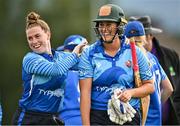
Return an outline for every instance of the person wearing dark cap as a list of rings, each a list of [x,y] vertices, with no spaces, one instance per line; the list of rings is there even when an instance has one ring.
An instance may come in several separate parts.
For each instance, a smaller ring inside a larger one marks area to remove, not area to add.
[[[63,105],[61,110],[60,111],[60,119],[62,119],[64,121],[65,125],[82,125],[80,110],[80,98],[79,81],[79,76],[77,67],[74,67],[74,66],[69,69],[67,77],[65,83],[65,89]],[[67,37],[64,42],[64,45],[57,48],[57,51],[62,51],[71,53],[75,47],[79,44],[85,42],[83,41],[87,41],[85,38],[79,35],[71,35]]]
[[[162,116],[161,107],[161,103],[163,103],[169,98],[173,91],[173,88],[170,82],[170,81],[159,63],[156,57],[145,49],[144,46],[146,42],[146,40],[144,28],[141,22],[137,21],[131,21],[126,25],[124,33],[125,34],[127,38],[129,38],[133,37],[135,41],[135,44],[142,50],[149,60],[151,64],[151,68],[154,74],[155,78],[155,83],[154,81],[155,88],[155,92],[151,94],[150,95],[150,102],[149,109],[145,125],[162,125],[162,121],[161,114]],[[159,88],[162,87],[162,89]]]
[[[133,117],[130,121],[123,121],[123,125],[141,125],[140,108],[140,102],[139,98],[144,97],[154,92],[153,75],[147,60],[140,49],[136,48],[137,53],[140,66],[140,72],[143,85],[136,88],[134,79],[132,66],[131,61],[131,54],[130,45],[126,42],[126,38],[122,35],[122,31],[126,23],[125,16],[123,10],[119,6],[112,4],[107,4],[100,7],[97,17],[94,21],[95,23],[95,31],[98,37],[97,41],[89,46],[81,55],[80,60],[78,66],[80,78],[80,106],[82,121],[83,125],[113,125],[122,124],[120,116],[116,116],[114,121],[113,115],[111,110],[109,115],[109,100],[111,100],[115,93],[113,92],[121,90],[117,94],[116,100],[119,104],[119,102],[129,103],[132,109],[136,111],[135,115]],[[119,110],[120,106],[119,105],[118,110],[119,113],[123,113],[126,111],[120,112]]]
[[[162,115],[163,122],[164,126],[165,124],[169,125],[180,124],[180,98],[179,94],[180,94],[176,87],[179,87],[180,89],[180,63],[178,54],[173,50],[164,46],[160,45],[158,39],[153,34],[162,33],[162,30],[158,28],[154,28],[151,23],[151,18],[148,16],[137,17],[139,16],[136,17],[131,17],[130,16],[129,21],[136,20],[140,21],[143,25],[145,30],[147,45],[146,43],[145,48],[157,57],[162,67],[166,73],[171,82],[172,85],[174,89],[173,95],[169,98],[165,104],[163,104],[163,113],[167,113]]]

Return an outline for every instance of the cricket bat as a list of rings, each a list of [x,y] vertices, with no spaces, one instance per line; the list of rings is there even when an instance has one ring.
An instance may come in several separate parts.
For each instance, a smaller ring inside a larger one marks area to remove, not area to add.
[[[142,84],[142,80],[141,82],[140,76],[138,62],[136,53],[135,42],[133,37],[131,38],[130,39],[130,43],[132,58],[133,68],[134,72],[135,82],[136,87],[140,87]],[[142,98],[140,98],[141,107],[141,111],[142,119],[141,125],[144,126],[146,121],[147,116],[149,108],[150,100],[150,95],[147,96]]]

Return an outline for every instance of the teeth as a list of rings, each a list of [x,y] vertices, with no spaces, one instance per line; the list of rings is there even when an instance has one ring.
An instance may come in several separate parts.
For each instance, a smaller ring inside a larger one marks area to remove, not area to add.
[[[33,48],[38,48],[42,45],[33,45]]]

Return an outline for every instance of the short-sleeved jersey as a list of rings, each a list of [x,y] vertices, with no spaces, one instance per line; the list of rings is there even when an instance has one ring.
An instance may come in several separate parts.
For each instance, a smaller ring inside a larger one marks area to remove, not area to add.
[[[82,54],[80,58],[80,61],[78,66],[79,68],[80,79],[91,78],[93,78],[91,93],[91,107],[92,109],[101,110],[107,110],[107,103],[108,101],[111,97],[112,93],[116,88],[120,88],[123,90],[130,89],[135,87],[134,77],[132,65],[132,59],[130,46],[127,42],[126,44],[124,35],[121,39],[121,47],[115,56],[113,57],[110,56],[105,53],[102,43],[100,40],[96,42],[86,49]],[[140,76],[142,80],[148,80],[153,78],[152,72],[148,63],[148,61],[138,47],[136,47],[136,49],[140,71]],[[135,109],[139,109],[140,103],[138,98],[132,98],[129,102]]]
[[[148,113],[146,123],[146,125],[162,125],[162,120],[161,116],[162,118],[161,105],[161,98],[160,94],[161,96],[160,87],[160,82],[165,79],[166,79],[167,76],[166,75],[164,71],[159,63],[157,59],[153,54],[149,53],[147,53],[147,55],[150,61],[151,65],[151,69],[152,69],[155,81],[154,82],[155,89],[154,93],[150,94],[150,104]]]
[[[61,52],[51,51],[53,52],[53,56],[51,56],[47,54],[39,54],[32,52],[31,52],[26,55],[25,56],[23,60],[22,77],[24,89],[22,97],[19,101],[19,105],[22,109],[26,110],[30,110],[38,112],[58,113],[60,110],[61,102],[64,96],[64,87],[65,81],[69,68],[70,68],[78,62],[78,59],[76,53],[68,54]]]
[[[60,117],[65,123],[65,125],[82,125],[80,110],[80,98],[79,81],[79,75],[77,70],[71,70],[68,72],[67,79],[65,81],[65,90],[64,99],[61,111],[60,112]]]

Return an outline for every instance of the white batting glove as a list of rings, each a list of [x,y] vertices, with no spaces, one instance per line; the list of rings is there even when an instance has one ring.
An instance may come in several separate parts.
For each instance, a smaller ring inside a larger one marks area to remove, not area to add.
[[[116,89],[115,88],[114,93],[111,97],[111,98],[108,102],[108,110],[107,110],[109,117],[111,121],[116,123],[122,125],[128,121],[131,122],[132,120],[132,118],[134,118],[136,112],[134,108],[128,103],[130,102],[125,103],[119,100],[119,96],[121,95],[118,95],[122,92],[121,89]]]

